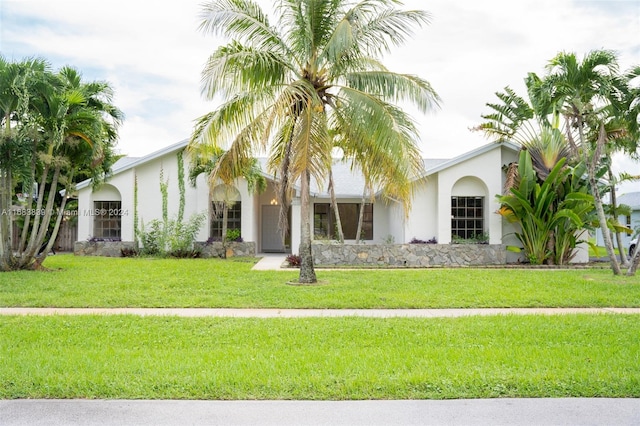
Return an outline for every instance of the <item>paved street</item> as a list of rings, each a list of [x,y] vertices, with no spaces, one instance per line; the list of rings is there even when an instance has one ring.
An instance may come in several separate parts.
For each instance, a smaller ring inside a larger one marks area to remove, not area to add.
[[[275,425],[281,426],[294,425],[388,425],[493,425],[610,425],[623,426],[640,425],[640,399],[577,399],[514,399],[415,401],[199,401],[47,400],[0,400],[0,424],[4,426],[45,426],[80,425],[87,426],[120,425],[160,426],[169,425]]]

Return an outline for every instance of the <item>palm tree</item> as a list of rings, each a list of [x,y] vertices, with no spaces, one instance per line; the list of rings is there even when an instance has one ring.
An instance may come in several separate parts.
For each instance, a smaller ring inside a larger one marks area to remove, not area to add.
[[[224,102],[215,110],[199,119],[191,142],[223,146],[228,149],[219,162],[232,164],[218,169],[219,177],[225,181],[224,170],[232,170],[259,151],[269,151],[269,170],[278,176],[281,217],[285,218],[294,185],[299,185],[301,200],[300,284],[317,282],[311,252],[311,205],[309,185],[312,178],[322,185],[330,168],[334,134],[370,150],[392,153],[387,169],[395,172],[378,178],[386,182],[401,176],[401,180],[388,186],[401,191],[394,193],[408,208],[410,201],[405,183],[421,169],[415,124],[407,114],[394,104],[400,101],[413,102],[423,113],[438,103],[438,97],[428,82],[416,76],[390,72],[380,61],[381,56],[406,40],[415,28],[427,23],[429,16],[425,11],[405,11],[397,9],[401,2],[393,0],[368,0],[357,2],[345,0],[281,0],[276,3],[277,24],[273,25],[257,4],[248,0],[215,0],[203,6],[201,30],[230,37],[232,41],[216,50],[209,59],[202,73],[204,95],[209,99],[222,98]],[[286,230],[286,218],[281,227]]]
[[[31,172],[35,166],[36,160],[36,148],[33,116],[30,111],[32,99],[36,94],[40,85],[45,84],[49,70],[49,65],[42,59],[26,59],[20,62],[10,62],[0,55],[0,213],[0,248],[0,271],[12,270],[19,266],[13,253],[12,244],[12,215],[8,213],[12,208],[15,185],[14,176],[20,180],[26,193],[31,193],[33,180]]]
[[[583,160],[587,166],[587,173],[594,200],[595,207],[607,252],[610,258],[613,272],[616,276],[621,273],[619,263],[615,254],[602,201],[602,196],[598,184],[599,178],[598,173],[599,165],[606,159],[610,164],[610,153],[614,151],[606,146],[615,144],[615,140],[608,137],[607,126],[624,114],[624,101],[628,87],[626,79],[620,74],[615,52],[604,50],[590,51],[580,62],[574,53],[560,53],[547,64],[547,75],[542,86],[550,95],[549,101],[560,108],[571,129],[575,129],[577,134],[576,144],[580,150]],[[569,132],[569,139],[573,138]]]
[[[252,158],[247,161],[241,169],[234,168],[230,171],[220,171],[219,167],[228,165],[231,163],[221,163],[220,159],[224,155],[224,151],[218,148],[200,144],[192,144],[188,148],[191,155],[189,173],[189,180],[192,186],[196,186],[196,180],[199,175],[206,173],[210,191],[210,198],[222,199],[214,203],[215,215],[222,215],[222,225],[221,240],[223,244],[223,256],[226,256],[226,250],[228,223],[228,210],[235,203],[235,198],[229,195],[235,193],[234,181],[242,177],[247,183],[249,193],[262,193],[266,188],[267,182],[263,174],[257,159]],[[213,197],[213,192],[218,183],[218,176],[234,176],[232,180],[222,181],[222,194],[218,197]],[[240,175],[233,175],[239,171]]]
[[[516,138],[522,135],[530,139],[546,127],[559,128],[559,118],[564,118],[563,127],[568,149],[563,149],[561,157],[567,156],[575,163],[582,161],[587,167],[587,174],[597,213],[614,274],[620,274],[620,268],[614,252],[602,203],[602,193],[597,184],[611,167],[611,153],[621,150],[637,157],[638,127],[638,89],[633,89],[630,81],[640,75],[640,68],[636,67],[624,75],[620,74],[615,53],[608,51],[592,51],[580,62],[573,53],[560,53],[548,63],[546,76],[541,78],[531,72],[525,80],[530,102],[525,101],[507,88],[506,93],[498,95],[504,104],[487,104],[496,112],[482,117],[488,120],[477,128],[500,138]]]
[[[21,139],[28,147],[22,161],[28,169],[21,178],[23,185],[30,189],[33,182],[39,182],[35,208],[37,215],[25,217],[19,248],[12,261],[12,268],[25,269],[36,269],[40,267],[54,243],[67,199],[79,174],[89,172],[89,177],[94,177],[96,184],[105,175],[114,160],[112,149],[116,139],[116,129],[122,118],[122,113],[111,104],[112,90],[106,82],[83,82],[80,73],[70,67],[63,67],[56,75],[45,69],[30,92],[28,105],[23,114],[27,131]],[[58,193],[60,187],[66,190],[66,195],[56,206]],[[28,196],[26,208],[32,209],[34,200]]]

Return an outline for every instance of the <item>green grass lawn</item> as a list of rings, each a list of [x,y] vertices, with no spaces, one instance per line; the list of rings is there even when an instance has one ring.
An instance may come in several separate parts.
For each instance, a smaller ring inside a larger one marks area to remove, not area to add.
[[[640,397],[640,322],[636,315],[596,315],[473,317],[450,319],[419,319],[323,318],[289,319],[142,318],[133,316],[31,317],[0,317],[0,398],[245,399],[372,399],[538,397]]]
[[[53,271],[47,272],[24,271],[0,274],[0,306],[51,307],[222,307],[245,308],[251,307],[274,308],[442,308],[503,307],[640,307],[640,277],[616,277],[607,269],[560,270],[438,269],[332,271],[318,270],[320,286],[290,286],[285,283],[297,279],[298,271],[250,271],[254,261],[241,261],[210,259],[170,259],[75,257],[71,255],[59,255],[48,257],[45,265]]]
[[[376,399],[530,397],[640,397],[640,321],[637,315],[502,316],[429,319],[409,318],[299,318],[283,319],[142,317],[130,316],[0,316],[0,398],[245,399]],[[303,308],[577,307],[640,307],[640,277],[614,277],[609,270],[419,269],[397,270],[317,271],[323,285],[302,287],[285,285],[297,277],[297,271],[251,271],[254,260],[107,258],[58,255],[47,259],[48,272],[17,272],[0,274],[0,306],[113,307],[260,307]]]

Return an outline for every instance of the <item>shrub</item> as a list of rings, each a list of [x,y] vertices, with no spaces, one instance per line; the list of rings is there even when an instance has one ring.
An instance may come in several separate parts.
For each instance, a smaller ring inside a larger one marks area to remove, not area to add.
[[[226,237],[226,241],[241,242],[243,241],[241,237],[241,231],[238,229],[228,229],[227,232]]]
[[[432,238],[426,241],[418,239],[414,237],[409,243],[412,244],[437,244],[437,241],[435,237]]]
[[[138,250],[134,248],[130,248],[124,247],[126,248],[121,248],[121,257],[137,257],[139,254]]]
[[[286,260],[289,266],[294,267],[300,267],[301,263],[301,258],[299,255],[295,254],[291,254],[287,256],[285,260]]]
[[[457,235],[452,235],[452,239],[451,244],[488,244],[489,240],[488,233],[484,232],[475,235],[470,238],[463,238]]]
[[[169,220],[165,222],[156,219],[150,222],[148,231],[145,230],[144,223],[140,235],[143,248],[143,253],[149,255],[179,257],[199,257],[200,253],[194,246],[196,236],[206,217],[204,213],[192,215],[190,219],[186,222],[180,222],[176,220]]]
[[[149,231],[146,230],[144,223],[142,223],[142,228],[140,234],[140,239],[142,246],[142,253],[148,255],[160,255],[165,246],[165,232],[162,221],[155,219],[149,223]]]

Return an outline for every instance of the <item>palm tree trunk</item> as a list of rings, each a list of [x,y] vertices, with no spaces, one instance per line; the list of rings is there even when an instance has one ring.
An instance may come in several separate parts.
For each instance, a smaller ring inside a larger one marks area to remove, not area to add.
[[[11,204],[12,182],[10,170],[4,169],[0,169],[0,271],[8,271],[12,269],[13,260],[12,231],[13,224],[12,223]]]
[[[42,253],[36,258],[34,265],[34,269],[40,269],[42,264],[47,257],[53,248],[58,234],[59,228],[63,218],[64,214],[64,209],[66,205],[67,200],[67,196],[64,196],[58,212],[54,228],[48,242],[46,247]]]
[[[317,282],[317,278],[315,272],[313,262],[311,244],[311,227],[310,218],[311,208],[310,185],[310,174],[308,169],[304,169],[301,178],[301,240],[299,248],[299,253],[301,260],[299,279],[299,283],[306,284],[312,284]]]
[[[620,266],[615,253],[609,230],[607,226],[607,221],[602,202],[596,176],[596,165],[600,160],[602,148],[606,140],[606,134],[603,123],[601,124],[598,139],[596,143],[596,147],[588,164],[588,176],[594,198],[594,202],[603,237],[604,243],[611,262],[611,265],[614,275],[620,275],[621,271]]]
[[[29,235],[29,231],[31,224],[31,215],[26,215],[24,219],[23,227],[18,252],[18,256],[22,256],[26,248],[27,239]],[[37,155],[36,144],[34,144],[31,155],[32,162],[31,167],[31,175],[35,180],[36,172],[36,163]],[[32,187],[29,190],[28,202],[26,206],[27,210],[30,210],[33,204],[33,198],[32,194],[33,188],[33,182],[31,183]]]
[[[282,244],[285,245],[286,236],[289,234],[289,219],[288,215],[290,203],[289,189],[289,168],[291,160],[291,154],[293,139],[293,128],[290,128],[291,132],[280,167],[280,178],[278,181],[276,194],[279,207],[280,205],[278,225],[281,235]],[[292,126],[296,124],[294,118]]]
[[[47,178],[49,173],[50,165],[46,164],[44,167],[38,189],[37,200],[35,209],[36,213],[41,213],[42,209],[42,204],[44,200],[44,196]],[[21,257],[25,257],[31,248],[35,244],[35,240],[37,237],[37,232],[40,224],[41,218],[41,214],[35,214],[33,222],[32,229],[28,243],[24,250],[21,253]]]
[[[336,200],[334,184],[332,171],[330,168],[329,173],[329,188],[331,203],[334,212],[336,227],[337,234],[337,238],[340,243],[344,243],[344,235],[342,227],[340,215],[337,202]]]
[[[361,239],[361,235],[363,223],[364,214],[364,210],[367,192],[367,188],[366,185],[363,191],[362,197],[359,214],[359,217],[355,239],[356,239],[356,243],[359,244]]]
[[[38,213],[44,213],[44,215],[40,214],[41,215],[36,214],[36,221],[32,230],[32,234],[30,243],[25,254],[21,260],[23,267],[31,266],[39,250],[43,243],[48,229],[57,191],[57,187],[60,171],[60,167],[58,164],[55,168],[50,186],[47,204],[43,212],[35,212]],[[39,226],[35,226],[37,222]],[[40,206],[43,203],[39,202]]]
[[[613,175],[610,165],[608,168],[609,181],[611,184],[610,190],[611,194],[611,212],[613,220],[617,223],[618,216],[617,209],[617,200],[615,186],[612,182],[613,182]],[[621,233],[617,230],[615,231],[616,239],[616,244],[619,250],[621,266],[627,268],[630,266],[629,262],[626,255]]]
[[[636,248],[634,255],[630,263],[630,266],[626,274],[628,276],[635,276],[636,272],[637,269],[640,263],[640,249]]]
[[[228,220],[228,202],[224,200],[223,204],[222,221],[222,231],[221,238],[223,250],[222,251],[222,259],[226,259],[227,242]]]
[[[58,235],[59,230],[62,220],[64,216],[64,211],[68,198],[69,188],[65,188],[65,195],[62,200],[61,204],[59,208],[55,224],[46,247],[44,251],[38,256],[34,265],[34,269],[40,269],[42,264],[52,250]],[[74,175],[73,170],[67,178],[67,182],[72,182]]]

